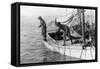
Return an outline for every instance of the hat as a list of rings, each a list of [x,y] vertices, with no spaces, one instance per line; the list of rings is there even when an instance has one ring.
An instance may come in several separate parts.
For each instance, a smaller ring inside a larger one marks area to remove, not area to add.
[[[40,17],[39,15],[38,19],[42,19],[41,15]]]

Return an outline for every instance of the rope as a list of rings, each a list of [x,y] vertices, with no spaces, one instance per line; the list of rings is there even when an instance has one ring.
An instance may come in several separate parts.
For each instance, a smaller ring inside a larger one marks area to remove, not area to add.
[[[85,60],[86,58],[86,48],[85,50]]]
[[[71,61],[71,49],[69,45],[69,49],[70,59]]]
[[[64,61],[66,57],[65,55],[66,53],[65,54],[66,48],[64,45]]]
[[[80,55],[80,59],[81,59],[83,51],[83,48]]]
[[[72,15],[69,19],[61,23],[66,23],[67,21],[69,24],[72,20],[74,16]]]
[[[91,48],[90,46],[90,51],[92,59],[93,59],[92,50],[91,52]]]
[[[51,21],[48,25],[47,27],[51,25],[54,21]]]

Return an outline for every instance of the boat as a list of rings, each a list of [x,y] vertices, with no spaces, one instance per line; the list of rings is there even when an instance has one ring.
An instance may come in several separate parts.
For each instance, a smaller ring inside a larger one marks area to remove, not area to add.
[[[96,48],[92,47],[89,46],[85,48],[87,49],[84,49],[82,48],[83,44],[82,43],[72,44],[71,44],[70,40],[66,41],[67,42],[66,46],[63,46],[63,40],[62,39],[58,40],[53,39],[50,35],[50,33],[47,33],[47,41],[44,41],[43,39],[43,44],[49,49],[53,51],[57,52],[63,55],[73,57],[78,58],[82,60],[91,60],[95,59],[95,49]]]
[[[44,41],[43,39],[43,44],[49,49],[53,51],[57,52],[63,55],[73,57],[78,58],[82,60],[91,60],[95,59],[95,46],[93,45],[89,45],[92,43],[91,40],[92,42],[91,37],[89,41],[89,39],[86,39],[86,35],[83,34],[87,34],[85,32],[85,25],[84,16],[84,12],[79,12],[83,14],[82,15],[78,14],[73,15],[73,19],[71,18],[69,18],[71,19],[66,21],[70,21],[70,22],[65,25],[68,25],[69,24],[70,27],[72,24],[76,27],[75,25],[76,23],[75,24],[76,17],[80,22],[82,24],[80,24],[82,28],[81,29],[83,30],[79,30],[82,31],[82,35],[81,32],[79,35],[78,31],[79,32],[77,29],[78,32],[75,31],[75,29],[71,28],[69,28],[73,30],[73,32],[71,32],[71,37],[72,37],[74,42],[76,43],[72,44],[71,45],[70,39],[67,39],[66,42],[66,46],[63,46],[63,39],[62,35],[63,35],[61,31],[60,30],[61,34],[59,33],[57,36],[57,32],[52,30],[53,31],[47,31],[47,41]],[[84,9],[80,10],[78,11],[84,11]],[[66,38],[69,38],[67,35]],[[88,46],[85,45],[86,43],[87,45]],[[89,42],[90,44],[88,44]],[[78,18],[79,17],[81,18]]]

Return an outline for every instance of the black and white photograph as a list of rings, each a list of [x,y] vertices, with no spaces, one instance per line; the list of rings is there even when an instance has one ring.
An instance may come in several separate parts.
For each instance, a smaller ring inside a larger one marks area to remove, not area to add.
[[[91,60],[95,60],[96,58],[96,40],[95,42],[96,36],[95,32],[96,33],[95,29],[96,29],[95,25],[96,23],[95,19],[96,15],[96,10],[94,9],[71,8],[63,7],[64,8],[59,7],[55,7],[37,6],[33,6],[21,5],[20,8],[20,64],[37,63],[54,62],[74,61]]]

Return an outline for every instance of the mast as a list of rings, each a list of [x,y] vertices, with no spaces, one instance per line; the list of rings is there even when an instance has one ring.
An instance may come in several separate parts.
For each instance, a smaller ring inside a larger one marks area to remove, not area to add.
[[[85,18],[84,13],[84,9],[81,9],[81,13],[82,11],[81,16],[82,29],[82,36],[83,40],[83,44],[84,46],[86,42],[85,41]]]
[[[78,16],[79,20],[78,21],[80,22],[78,22],[80,26],[80,30],[83,30],[82,29],[81,18],[81,9],[77,9]],[[79,32],[83,33],[81,31]]]
[[[85,18],[84,13],[84,9],[80,9],[81,14],[80,12],[81,19],[81,23],[82,31],[82,38],[83,44],[81,53],[80,58],[81,58],[84,48],[85,50],[85,57],[86,59],[86,54],[85,43],[86,45],[85,38]]]
[[[82,30],[82,40],[83,40],[83,44],[85,44],[85,16],[84,16],[84,9],[77,9],[77,12],[79,17],[80,30]],[[81,31],[80,31],[81,32]]]
[[[91,20],[92,28],[92,32],[94,30],[93,25],[94,27],[93,22],[93,16],[92,18],[93,14],[93,11],[91,9]]]

